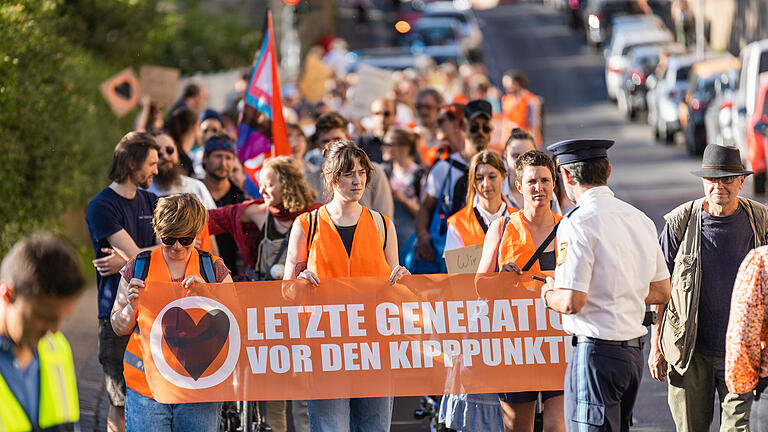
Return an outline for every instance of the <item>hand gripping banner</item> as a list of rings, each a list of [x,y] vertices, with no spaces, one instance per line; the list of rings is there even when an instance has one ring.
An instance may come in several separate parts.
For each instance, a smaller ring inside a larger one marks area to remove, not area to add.
[[[190,293],[177,283],[148,282],[139,299],[139,325],[145,370],[155,400],[166,403],[242,400],[279,400],[465,393],[480,393],[562,389],[566,365],[571,353],[571,338],[562,331],[560,315],[545,308],[540,297],[540,284],[530,271],[522,276],[511,273],[405,276],[392,287],[385,277],[322,279],[319,288],[302,281],[208,284]]]

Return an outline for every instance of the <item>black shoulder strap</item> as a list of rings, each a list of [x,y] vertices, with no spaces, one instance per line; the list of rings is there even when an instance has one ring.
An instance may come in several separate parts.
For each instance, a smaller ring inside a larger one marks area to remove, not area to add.
[[[307,254],[309,255],[313,238],[317,228],[317,221],[318,213],[317,215],[319,209],[316,209],[310,212],[310,218],[309,231],[307,235],[307,243],[306,241]]]
[[[384,238],[383,247],[382,245],[383,250],[386,250],[386,246],[388,237],[388,224],[386,219],[384,215],[380,213],[379,214],[380,218],[381,217],[383,225],[384,225]]]
[[[134,268],[133,277],[141,280],[145,280],[147,276],[150,262],[151,255],[151,251],[143,251],[138,254],[135,259],[135,263]]]
[[[449,158],[447,161],[451,166],[462,171],[466,175],[469,171],[469,167],[466,165],[459,162],[454,159]]]
[[[203,277],[206,282],[211,283],[217,283],[216,279],[215,272],[213,264],[212,255],[208,252],[198,249],[199,261],[199,267],[201,271]]]
[[[553,229],[546,239],[542,243],[522,269],[522,271],[528,271],[539,258],[544,251],[547,247],[554,239],[560,222],[555,224]]]
[[[477,207],[473,207],[473,211],[475,216],[481,227],[484,233],[487,233],[488,227],[481,215]]]

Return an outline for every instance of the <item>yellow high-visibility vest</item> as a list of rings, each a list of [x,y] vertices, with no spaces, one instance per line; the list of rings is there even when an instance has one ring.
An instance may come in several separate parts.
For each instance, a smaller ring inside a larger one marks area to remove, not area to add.
[[[75,423],[79,422],[79,409],[76,379],[70,346],[62,333],[58,332],[54,334],[49,333],[38,342],[38,350],[40,369],[40,387],[38,424],[41,429],[62,425]],[[32,430],[31,422],[0,373],[0,432],[26,432]]]

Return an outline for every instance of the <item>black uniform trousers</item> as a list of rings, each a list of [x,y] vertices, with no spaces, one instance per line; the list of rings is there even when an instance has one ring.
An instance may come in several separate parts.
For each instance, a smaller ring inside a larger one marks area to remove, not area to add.
[[[628,347],[581,342],[577,344],[572,354],[571,360],[567,368],[564,389],[566,428],[568,432],[629,431],[632,417],[632,411],[639,388],[643,367],[642,349],[635,347]]]

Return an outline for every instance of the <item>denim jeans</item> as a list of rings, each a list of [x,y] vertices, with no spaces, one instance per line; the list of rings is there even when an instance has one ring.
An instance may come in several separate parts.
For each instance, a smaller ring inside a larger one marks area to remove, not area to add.
[[[310,428],[311,432],[336,432],[340,431],[361,432],[389,432],[393,405],[393,397],[379,397],[377,398],[365,398],[310,400],[308,404]]]
[[[166,431],[181,432],[196,431],[205,432],[218,430],[221,417],[221,402],[170,404],[163,404],[142,395],[128,388],[126,392],[125,419],[126,432],[157,432]]]

